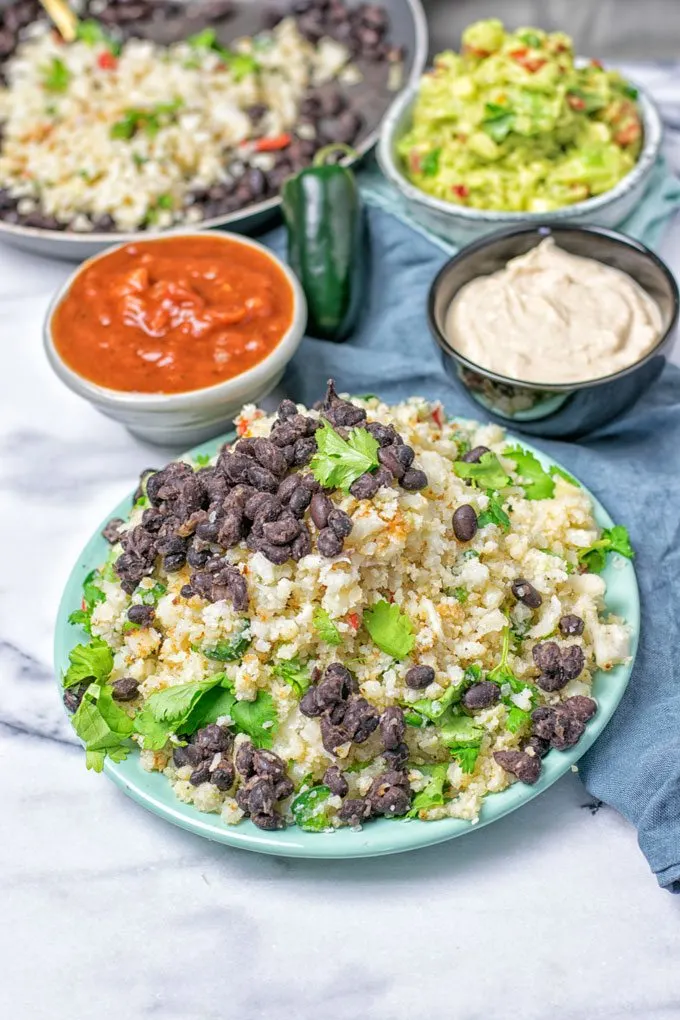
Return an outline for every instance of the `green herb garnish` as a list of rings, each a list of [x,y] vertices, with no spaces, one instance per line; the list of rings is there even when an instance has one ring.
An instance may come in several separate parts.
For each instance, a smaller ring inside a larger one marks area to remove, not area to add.
[[[505,531],[508,531],[510,527],[510,519],[503,508],[504,500],[498,496],[491,490],[487,490],[486,494],[489,501],[487,507],[478,517],[477,523],[479,528],[492,524],[499,526]]]
[[[432,150],[423,156],[420,162],[420,169],[423,176],[427,177],[436,175],[439,169],[441,153],[441,147]]]
[[[515,121],[515,114],[505,106],[494,103],[485,103],[485,118],[481,123],[482,128],[496,143],[502,143],[513,129]]]
[[[87,768],[98,772],[102,771],[106,756],[120,762],[126,758],[131,746],[129,738],[133,730],[133,720],[113,700],[110,686],[99,683],[93,683],[86,690],[79,706],[72,718],[72,724],[76,733],[85,744]]]
[[[445,588],[445,594],[449,597],[454,597],[459,603],[464,604],[466,603],[469,597],[469,593],[467,588],[463,586],[459,586],[454,588]]]
[[[66,91],[73,75],[66,65],[60,58],[54,57],[51,61],[49,67],[45,69],[43,79],[43,86],[48,90],[52,92],[62,93]]]
[[[407,818],[418,818],[421,811],[427,810],[433,807],[445,805],[444,788],[447,783],[447,766],[443,764],[433,766],[428,784],[414,796]]]
[[[600,539],[586,549],[579,552],[578,558],[580,562],[584,564],[589,571],[595,573],[600,573],[605,566],[607,553],[615,552],[631,560],[635,554],[630,542],[628,531],[624,526],[616,525],[609,529],[604,529]]]
[[[210,454],[197,454],[194,459],[195,464],[199,467],[205,467],[209,465],[212,459]]]
[[[377,453],[379,446],[378,441],[364,428],[352,428],[346,441],[325,421],[322,428],[316,431],[315,436],[318,449],[310,464],[310,470],[318,482],[325,488],[338,488],[348,491],[353,482],[363,474],[376,469],[379,463]]]
[[[219,642],[215,645],[207,647],[194,647],[194,650],[200,652],[207,658],[215,661],[224,662],[232,662],[240,660],[243,656],[251,643],[251,635],[249,625],[247,624],[238,634],[230,639]]]
[[[93,637],[88,645],[78,644],[69,653],[70,664],[63,678],[63,685],[65,689],[76,685],[84,680],[92,678],[99,683],[107,679],[113,667],[113,654],[111,649],[105,641],[98,637]]]
[[[549,474],[553,477],[558,476],[564,480],[578,488],[581,488],[580,483],[571,475],[567,471],[556,465],[552,465],[549,470]]]
[[[363,621],[372,639],[379,649],[394,658],[400,660],[406,657],[414,647],[415,639],[409,617],[401,611],[398,605],[382,600],[368,608],[364,613]]]
[[[322,640],[329,645],[336,646],[342,642],[342,638],[336,626],[327,611],[321,607],[317,607],[313,615],[313,625]]]
[[[550,498],[554,495],[555,484],[551,476],[542,466],[536,457],[531,453],[518,446],[504,451],[504,456],[515,462],[517,472],[522,480],[521,484],[524,489],[525,497],[529,500],[538,500]]]
[[[463,479],[470,480],[481,489],[499,490],[510,484],[510,480],[495,453],[489,451],[483,454],[478,463],[471,463],[459,460],[454,462],[454,471],[457,476]]]
[[[83,604],[80,609],[76,610],[69,615],[68,622],[74,625],[80,625],[89,635],[91,632],[91,619],[92,613],[96,605],[104,601],[105,597],[104,592],[93,582],[98,572],[93,569],[87,576],[83,583],[83,594],[82,598]]]
[[[303,695],[310,685],[311,679],[308,668],[302,665],[296,657],[289,660],[283,659],[279,660],[273,665],[272,670],[273,674],[293,688],[299,698]]]

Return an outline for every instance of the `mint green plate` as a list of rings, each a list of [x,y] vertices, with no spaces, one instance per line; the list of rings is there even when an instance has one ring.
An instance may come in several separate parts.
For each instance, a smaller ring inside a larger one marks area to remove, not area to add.
[[[551,751],[545,759],[539,781],[531,787],[518,782],[500,793],[486,796],[477,824],[454,819],[429,822],[380,819],[366,824],[361,831],[343,829],[328,833],[308,833],[293,827],[275,833],[266,833],[245,820],[237,826],[227,826],[218,815],[202,813],[176,799],[166,778],[159,773],[148,773],[142,769],[137,752],[119,765],[106,760],[105,772],[125,793],[144,807],[170,822],[203,837],[226,844],[263,853],[294,857],[323,858],[348,858],[374,856],[400,852],[434,844],[469,833],[500,818],[541,794],[571,767],[595,741],[612,716],[629,681],[638,644],[640,619],[638,586],[632,563],[617,555],[610,555],[603,575],[607,583],[606,604],[611,613],[625,618],[631,629],[631,661],[606,673],[599,671],[595,674],[593,690],[599,708],[579,743],[567,752]],[[55,675],[60,678],[68,663],[68,653],[83,637],[81,630],[67,623],[69,613],[80,606],[82,583],[87,574],[105,560],[110,547],[100,534],[105,520],[87,543],[70,576],[60,603],[55,634]],[[189,455],[212,454],[225,442],[235,438],[232,434],[194,448]],[[601,504],[590,493],[599,526],[610,527],[613,522]],[[126,517],[130,507],[129,495],[106,517]],[[545,467],[557,463],[523,441],[522,445],[533,452]]]

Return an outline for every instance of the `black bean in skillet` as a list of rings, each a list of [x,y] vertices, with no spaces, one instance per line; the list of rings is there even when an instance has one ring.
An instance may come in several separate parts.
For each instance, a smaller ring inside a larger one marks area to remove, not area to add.
[[[216,767],[210,769],[210,782],[220,790],[224,792],[228,791],[233,786],[235,778],[235,768],[231,761],[224,757],[221,758]]]
[[[320,554],[327,558],[332,558],[340,554],[343,548],[343,541],[330,527],[326,527],[319,533],[317,541],[317,547]]]
[[[529,785],[533,784],[539,779],[541,768],[541,760],[539,756],[532,756],[522,751],[501,751],[493,753],[495,760],[505,771],[515,776],[522,782]]]
[[[541,594],[536,590],[537,589],[524,578],[516,578],[511,585],[511,590],[514,597],[528,607],[534,609],[540,607],[543,601]]]
[[[452,517],[452,524],[455,537],[461,542],[469,542],[476,534],[478,527],[477,516],[473,507],[468,504],[463,504],[457,508]]]
[[[396,750],[402,743],[406,728],[403,711],[399,706],[391,706],[385,709],[380,719],[379,728],[385,750]]]
[[[464,453],[460,458],[463,461],[467,463],[478,463],[483,455],[491,451],[485,446],[480,445]]]
[[[371,500],[376,494],[380,486],[379,482],[372,473],[366,472],[357,478],[352,484],[349,491],[354,498],[360,500]]]
[[[313,522],[319,531],[321,531],[328,526],[329,515],[333,509],[333,504],[329,497],[322,492],[313,494],[310,506],[310,514]]]
[[[102,535],[110,544],[114,544],[119,541],[120,533],[120,528],[125,522],[120,518],[112,518],[102,531]]]
[[[150,626],[155,617],[155,613],[153,607],[144,605],[133,605],[128,609],[127,616],[129,621],[139,626],[143,627]]]
[[[328,786],[332,795],[343,797],[347,794],[349,787],[346,779],[339,768],[336,766],[330,766],[325,772],[323,778],[323,783]]]
[[[500,697],[500,689],[498,685],[490,681],[483,681],[474,684],[464,693],[462,701],[465,707],[472,710],[483,709],[487,708],[496,703]]]
[[[342,805],[338,812],[338,817],[352,827],[356,827],[369,818],[371,814],[371,806],[367,799],[361,798],[348,798],[344,800]]]
[[[421,470],[412,468],[407,470],[400,480],[401,487],[407,491],[419,491],[428,486],[428,480],[426,474]]]
[[[559,629],[563,636],[580,636],[584,630],[584,622],[582,618],[574,614],[567,614],[560,619],[559,624]]]
[[[405,682],[408,687],[415,690],[420,690],[425,688],[435,681],[435,671],[431,666],[425,665],[417,665],[409,668],[405,676]]]
[[[112,696],[114,700],[125,702],[134,700],[138,696],[139,690],[139,683],[131,677],[125,677],[115,681],[112,685]]]

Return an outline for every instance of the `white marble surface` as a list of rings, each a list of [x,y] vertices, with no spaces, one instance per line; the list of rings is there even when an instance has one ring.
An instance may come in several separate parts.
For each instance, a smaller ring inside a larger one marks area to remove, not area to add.
[[[87,773],[58,701],[51,670],[52,629],[60,590],[85,538],[146,465],[159,464],[159,456],[70,394],[52,375],[42,354],[40,332],[43,309],[69,267],[0,247],[0,333],[4,364],[0,380],[0,531],[3,555],[0,577],[0,1016],[18,1020],[85,1020],[117,1016],[188,1020],[351,1020],[368,1017],[378,1020],[504,1020],[519,1015],[525,1020],[672,1020],[680,1015],[680,899],[658,889],[637,846],[634,829],[608,807],[592,814],[577,775],[569,774],[538,800],[493,826],[439,847],[393,858],[329,863],[272,859],[213,845],[162,823],[128,800],[104,778]],[[657,68],[634,74],[650,83],[677,132],[669,135],[668,154],[680,170],[680,70]],[[671,227],[660,251],[680,274],[678,223]]]

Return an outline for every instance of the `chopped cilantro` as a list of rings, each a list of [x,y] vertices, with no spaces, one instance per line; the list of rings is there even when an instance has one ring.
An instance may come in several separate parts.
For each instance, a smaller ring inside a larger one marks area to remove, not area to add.
[[[420,165],[420,169],[423,176],[427,177],[436,175],[439,169],[441,153],[441,148],[439,147],[430,151],[421,158]]]
[[[316,832],[323,831],[329,828],[329,820],[327,810],[324,809],[326,803],[331,794],[330,788],[322,784],[310,788],[296,797],[291,804],[291,810],[294,820],[298,827],[306,831]]]
[[[428,720],[413,710],[408,709],[404,711],[404,720],[407,724],[418,728],[422,728],[428,725]]]
[[[461,555],[461,560],[469,560],[473,558],[480,558],[480,553],[476,550],[465,550]]]
[[[278,660],[272,667],[273,674],[293,688],[300,698],[310,686],[311,680],[308,668],[302,665],[296,657],[290,660],[284,659]]]
[[[62,93],[66,91],[73,75],[64,62],[59,58],[53,57],[49,66],[44,70],[43,85],[48,91]]]
[[[582,487],[576,478],[575,478],[564,469],[556,465],[552,465],[549,470],[549,474],[553,477],[558,476],[569,483],[578,488]]]
[[[364,623],[372,639],[379,649],[396,659],[403,659],[410,653],[414,646],[415,642],[409,617],[400,611],[399,605],[382,600],[365,610],[363,619]]]
[[[240,660],[243,656],[251,643],[251,635],[248,623],[240,632],[232,638],[228,640],[220,641],[215,645],[207,647],[194,647],[194,650],[199,651],[207,658],[215,661],[226,662],[231,662]]]
[[[167,592],[167,587],[160,582],[156,582],[151,588],[138,588],[137,593],[140,597],[141,604],[149,606],[155,606],[158,602]]]
[[[206,28],[200,32],[188,37],[186,43],[194,48],[207,49],[212,49],[216,43],[216,31],[212,28]]]
[[[88,645],[78,644],[69,653],[70,664],[63,678],[63,685],[65,689],[76,685],[86,679],[92,678],[99,683],[107,679],[113,667],[113,654],[107,643],[98,637],[93,637]]]
[[[160,103],[148,108],[131,108],[125,111],[122,118],[111,126],[110,135],[113,139],[122,139],[127,140],[133,137],[138,131],[142,131],[151,137],[155,136],[161,128],[172,121],[176,113],[182,106],[182,99],[176,99],[166,103]]]
[[[346,441],[325,421],[323,427],[315,432],[317,451],[310,464],[310,469],[318,482],[325,488],[340,488],[348,491],[352,483],[361,475],[378,467],[377,452],[379,448],[378,441],[364,428],[352,428]]]
[[[247,734],[256,746],[270,748],[278,721],[276,709],[271,695],[263,691],[259,691],[255,701],[235,700],[229,714],[233,718],[236,729]]]
[[[433,807],[445,805],[444,789],[447,782],[447,768],[445,764],[433,766],[428,784],[414,796],[407,817],[412,818],[418,818],[421,811],[427,810]]]
[[[478,682],[482,676],[482,668],[477,664],[472,664],[465,669],[464,679],[470,683]]]
[[[480,752],[480,745],[463,746],[459,747],[454,745],[450,745],[449,750],[452,756],[460,766],[463,772],[469,774],[473,773],[478,756]]]
[[[490,451],[483,454],[478,463],[462,461],[454,461],[454,472],[459,478],[471,480],[477,487],[485,489],[498,490],[507,486],[510,482],[496,454]]]
[[[118,761],[123,760],[127,755],[130,748],[129,738],[133,730],[133,721],[121,707],[113,700],[110,686],[94,682],[86,690],[79,706],[72,718],[72,724],[76,733],[85,744],[87,768],[101,772],[107,755]]]
[[[604,529],[600,539],[579,553],[579,561],[584,564],[589,571],[595,573],[600,573],[605,566],[607,553],[615,552],[629,559],[633,558],[635,554],[630,542],[628,531],[624,526],[616,525],[609,529]]]
[[[197,454],[194,459],[195,464],[199,467],[205,467],[209,465],[212,459],[210,454]]]
[[[518,446],[504,451],[504,456],[515,462],[517,473],[523,481],[521,482],[527,500],[538,500],[550,498],[554,495],[555,484],[550,474],[546,472],[536,457],[531,453]]]
[[[438,721],[452,704],[459,702],[465,689],[464,683],[457,686],[449,686],[440,699],[420,699],[412,703],[410,707],[420,715],[434,722]]]
[[[91,617],[95,606],[105,600],[104,592],[93,582],[97,574],[97,570],[92,570],[87,576],[83,583],[83,589],[82,604],[81,608],[71,613],[68,618],[69,623],[76,625],[81,625],[85,631],[89,634],[91,633]]]
[[[513,703],[506,703],[507,713],[506,724],[511,733],[515,733],[531,720],[531,712],[521,709]]]
[[[464,604],[467,602],[469,595],[468,589],[464,586],[461,586],[453,588],[445,588],[445,594],[449,597],[454,597],[459,603]]]
[[[478,517],[477,523],[479,528],[483,528],[487,525],[492,524],[499,526],[505,531],[508,531],[510,527],[510,519],[503,507],[503,499],[495,494],[492,490],[487,490],[486,494],[489,500],[487,508]]]
[[[336,646],[340,644],[342,640],[341,636],[336,626],[333,622],[328,612],[321,607],[317,607],[313,615],[313,625],[322,640],[329,645]]]
[[[528,46],[535,49],[540,49],[542,46],[542,39],[538,34],[530,30],[526,30],[519,34],[518,33],[518,38]]]

